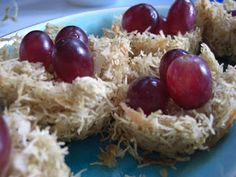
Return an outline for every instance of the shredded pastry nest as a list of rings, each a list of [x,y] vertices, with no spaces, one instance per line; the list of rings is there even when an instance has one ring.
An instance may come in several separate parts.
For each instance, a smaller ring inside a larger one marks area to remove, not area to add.
[[[112,82],[107,82],[103,81],[99,78],[92,78],[88,77],[78,78],[71,84],[60,82],[56,82],[51,74],[47,73],[44,68],[40,63],[30,63],[26,61],[18,61],[18,53],[20,38],[16,36],[10,39],[1,39],[2,44],[11,43],[11,46],[3,46],[0,50],[0,97],[5,109],[5,114],[10,121],[14,121],[14,124],[8,124],[11,131],[11,138],[15,140],[14,136],[19,136],[21,139],[14,141],[11,168],[9,172],[9,176],[15,176],[24,177],[28,176],[47,177],[62,177],[69,176],[70,169],[66,166],[64,159],[66,152],[56,140],[56,135],[62,140],[83,139],[92,134],[99,133],[109,123],[114,107],[110,101],[116,87]],[[57,134],[49,134],[49,129]],[[27,126],[23,124],[25,120]],[[22,128],[17,126],[22,124]],[[16,121],[14,115],[18,118]],[[22,132],[26,134],[18,134]],[[22,159],[25,163],[21,162]]]
[[[69,176],[70,172],[64,161],[64,157],[67,152],[62,143],[58,142],[56,136],[61,140],[82,139],[102,131],[104,127],[110,126],[111,139],[126,143],[131,154],[139,160],[143,158],[137,153],[137,146],[149,151],[157,151],[166,156],[178,159],[183,156],[191,154],[198,149],[205,149],[214,144],[219,138],[223,136],[232,124],[235,117],[235,105],[236,89],[235,68],[230,66],[225,73],[206,44],[201,45],[201,55],[208,63],[212,71],[214,88],[212,99],[203,107],[197,110],[185,111],[175,105],[172,100],[169,105],[169,115],[165,115],[161,112],[157,111],[147,117],[142,112],[133,110],[123,103],[129,84],[135,79],[141,76],[150,75],[158,76],[160,59],[166,51],[176,48],[180,48],[195,54],[199,52],[199,45],[202,40],[202,30],[198,28],[184,35],[179,34],[175,36],[155,35],[145,32],[141,34],[134,32],[128,34],[121,29],[119,17],[110,29],[105,30],[102,37],[89,36],[91,49],[95,63],[96,78],[78,77],[72,84],[54,81],[52,74],[46,72],[41,64],[18,61],[18,53],[21,37],[16,36],[9,39],[0,39],[0,97],[5,107],[4,116],[10,129],[10,133],[13,140],[13,151],[11,167],[9,176],[25,177],[34,176],[38,177],[55,176],[62,177]],[[124,155],[125,151],[110,145],[107,150],[110,154],[107,161],[105,152],[100,157],[112,167],[116,160],[110,156]],[[56,34],[61,28],[48,24],[45,31],[54,39]],[[3,46],[6,42],[9,46]]]
[[[12,146],[11,157],[10,171],[8,175],[10,177],[57,177],[65,177],[70,175],[70,169],[65,165],[64,158],[67,153],[67,148],[63,147],[65,143],[59,142],[54,134],[49,134],[49,129],[40,130],[38,126],[33,126],[30,122],[30,118],[34,119],[34,117],[27,116],[19,110],[17,110],[14,112],[7,110],[5,110],[4,115],[4,119],[8,125],[11,137]]]
[[[236,18],[232,16],[229,12],[231,10],[235,10],[236,8],[236,2],[232,0],[224,0],[223,3],[213,2],[211,2],[207,0],[198,0],[196,4],[197,12],[197,25],[202,29],[204,42],[211,48],[216,56],[224,57],[227,56],[234,60],[235,62],[236,50],[235,44],[236,40]]]
[[[127,33],[121,29],[121,24],[119,17],[113,24],[111,29],[106,29],[103,37],[99,38],[91,38],[92,48],[96,57],[95,57],[98,62],[101,69],[98,70],[99,76],[104,80],[111,80],[116,83],[120,84],[121,83],[129,82],[138,76],[156,73],[156,71],[158,63],[156,61],[163,56],[165,52],[171,49],[178,48],[183,49],[192,53],[196,53],[199,49],[199,45],[202,39],[201,36],[201,30],[198,28],[184,35],[179,34],[173,37],[169,36],[165,36],[162,32],[160,35],[155,35],[148,32],[145,32],[141,34],[136,32]]]
[[[236,71],[235,67],[229,66],[227,70],[223,73],[223,67],[218,64],[213,54],[207,46],[206,44],[202,44],[201,49],[201,55],[207,62],[211,70],[213,78],[213,92],[212,97],[209,102],[199,109],[186,111],[180,108],[171,101],[168,107],[168,115],[164,114],[160,111],[157,111],[147,116],[141,111],[136,111],[129,107],[124,103],[120,104],[122,111],[114,113],[115,122],[112,128],[113,132],[112,139],[124,139],[127,144],[136,144],[129,150],[137,152],[131,152],[131,154],[140,160],[140,157],[135,146],[141,147],[149,152],[154,152],[152,151],[160,152],[161,155],[178,160],[182,160],[197,150],[203,150],[207,149],[215,143],[228,131],[236,117],[236,81],[235,77]]]
[[[111,116],[110,115],[114,107],[109,101],[116,87],[112,82],[107,82],[103,81],[99,78],[93,78],[87,77],[77,78],[71,85],[63,82],[56,82],[51,74],[45,71],[44,67],[39,63],[30,63],[26,61],[18,61],[18,54],[20,39],[17,35],[9,40],[13,42],[13,47],[3,47],[0,51],[0,96],[12,112],[19,109],[27,115],[32,115],[36,118],[32,122],[38,125],[42,128],[49,126],[52,131],[56,131],[58,137],[64,140],[79,139],[83,139],[92,134],[98,133],[109,120]],[[46,31],[53,37],[60,28],[52,25],[47,25]],[[4,42],[9,39],[1,39]]]
[[[110,116],[111,111],[113,107],[109,102],[109,97],[112,92],[112,84],[101,81],[102,80],[88,77],[78,78],[71,84],[63,83],[59,83],[52,81],[52,76],[44,71],[44,68],[39,64],[34,64],[27,62],[23,62],[13,59],[11,60],[7,60],[0,63],[0,88],[1,86],[0,97],[5,101],[9,108],[9,110],[13,112],[18,109],[22,111],[27,115],[33,115],[36,119],[31,121],[43,127],[50,126],[53,131],[56,131],[58,136],[63,139],[67,139],[78,138],[82,139],[87,137],[88,135],[96,133],[101,129]]]
[[[95,63],[95,68],[96,72],[101,79],[105,81],[111,81],[116,84],[117,88],[115,91],[114,97],[112,99],[112,103],[116,106],[123,100],[125,95],[126,89],[131,81],[139,77],[147,75],[157,75],[159,68],[159,62],[160,58],[164,55],[166,51],[176,48],[183,49],[192,53],[197,53],[199,50],[199,46],[202,39],[201,36],[201,30],[198,28],[184,35],[179,34],[173,37],[169,36],[170,35],[166,36],[162,33],[158,35],[155,35],[148,32],[145,32],[141,34],[136,32],[126,33],[121,27],[121,23],[120,18],[117,18],[112,25],[111,29],[105,29],[103,37],[98,38],[90,35],[90,41],[91,49],[94,55]]]

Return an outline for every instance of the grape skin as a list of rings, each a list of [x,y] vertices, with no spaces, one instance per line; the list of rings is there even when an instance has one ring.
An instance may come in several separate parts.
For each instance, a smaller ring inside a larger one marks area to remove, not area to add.
[[[39,62],[43,64],[47,70],[51,64],[52,58],[52,54],[54,47],[53,41],[50,38],[46,32],[36,30],[30,32],[26,35],[24,37],[21,42],[20,47],[19,53],[19,57],[21,61],[26,60],[30,62]]]
[[[160,71],[160,79],[164,82],[166,83],[166,76],[167,70],[169,66],[171,63],[172,62],[177,58],[182,56],[188,54],[188,52],[182,49],[173,49],[171,50],[170,50],[163,55],[161,59],[159,73]]]
[[[228,13],[232,13],[231,14],[233,17],[236,16],[236,10],[233,10]]]
[[[66,39],[60,40],[56,45],[53,55],[53,67],[56,73],[57,77],[66,82],[71,83],[76,77],[81,76],[79,77],[88,76],[93,77],[94,75],[94,64],[91,52],[90,52],[88,47],[82,42],[78,39],[74,38],[72,39],[68,38]]]
[[[89,46],[89,40],[87,34],[80,28],[76,26],[67,26],[65,27],[59,31],[55,39],[55,43],[59,42],[61,40],[67,38],[77,38],[81,40],[86,46]]]
[[[149,28],[149,31],[154,31],[155,27],[158,22],[158,17],[159,17],[158,13],[154,7],[148,4],[142,3],[143,4],[138,4],[131,7],[123,14],[122,21],[122,26],[125,31],[130,32],[137,30],[137,31],[142,33],[143,32]]]
[[[163,83],[161,83],[159,79],[157,77],[151,76],[146,76],[140,78],[133,81],[129,87],[127,94],[126,102],[131,108],[136,109],[141,108],[146,115],[147,115],[160,109],[164,112],[166,109],[167,104],[168,100],[168,96],[166,90],[166,88]]]
[[[206,62],[200,57],[188,54],[178,58],[173,61],[169,66],[167,72],[167,85],[169,93],[171,97],[175,102],[177,104],[181,107],[185,109],[193,109],[198,108],[202,106],[211,98],[212,92],[212,79],[210,70]]]
[[[153,33],[155,34],[159,34],[161,30],[162,30],[165,35],[166,33],[166,25],[167,21],[166,17],[162,16],[159,16],[157,25],[156,26]]]
[[[4,176],[5,172],[6,173],[9,163],[11,152],[11,141],[9,133],[8,128],[2,116],[0,116],[0,176]]]
[[[183,34],[192,30],[193,30],[196,24],[196,18],[197,18],[195,5],[194,4],[191,0],[176,0],[172,5],[169,10],[167,17],[167,33],[171,35],[177,35],[178,33],[179,32]]]

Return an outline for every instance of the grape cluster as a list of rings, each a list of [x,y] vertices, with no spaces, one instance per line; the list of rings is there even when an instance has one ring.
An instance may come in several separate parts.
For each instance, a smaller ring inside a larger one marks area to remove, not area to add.
[[[180,107],[187,109],[192,109],[200,107],[206,103],[210,99],[212,92],[212,82],[211,73],[206,62],[198,56],[192,55],[181,49],[175,49],[167,52],[162,58],[160,65],[160,79],[152,76],[148,76],[135,80],[130,86],[127,93],[126,102],[129,106],[135,109],[141,108],[146,115],[159,109],[165,112],[167,103],[170,96]],[[162,30],[164,34],[175,35],[179,33],[184,34],[194,29],[196,22],[196,9],[193,2],[190,0],[175,0],[168,12],[167,17],[160,16],[155,8],[148,4],[140,4],[130,7],[124,14],[122,18],[122,28],[128,32],[136,31],[141,32],[148,31],[157,35]]]
[[[48,34],[42,31],[32,31],[25,35],[21,42],[20,47],[19,56],[20,54],[20,60],[27,60],[31,62],[41,62],[48,71],[53,67],[53,71],[57,77],[63,81],[70,83],[77,77],[89,76],[92,77],[94,76],[94,62],[89,47],[89,42],[88,37],[84,31],[80,28],[76,26],[68,26],[59,31],[55,39],[55,45],[53,42],[48,35]]]
[[[167,52],[162,58],[160,64],[159,75],[160,73],[160,79],[152,76],[147,76],[136,80],[130,85],[127,93],[126,102],[129,106],[135,109],[141,108],[145,114],[149,115],[150,113],[160,109],[164,112],[166,112],[166,106],[169,98],[172,98],[176,104],[185,109],[193,109],[198,108],[202,106],[211,98],[212,94],[212,78],[210,70],[207,64],[201,57],[194,55],[190,54],[182,49],[174,49]]]
[[[194,109],[203,106],[212,97],[212,78],[210,70],[206,62],[201,57],[190,54],[186,51],[181,49],[174,49],[167,52],[161,59],[159,73],[160,79],[154,76],[147,76],[136,79],[130,85],[127,92],[126,104],[135,109],[141,109],[147,115],[158,110],[166,111],[169,99],[173,99],[175,103],[184,109]],[[65,82],[71,83],[77,77],[89,76],[94,77],[94,63],[92,54],[89,48],[89,40],[87,34],[80,28],[76,26],[68,26],[59,31],[54,41],[50,38],[48,34],[42,31],[32,31],[25,35],[21,42],[19,52],[19,57],[21,61],[26,60],[30,62],[41,62],[48,71],[52,68],[55,76]],[[194,29],[196,21],[196,10],[191,0],[175,0],[168,13],[167,17],[160,16],[157,11],[153,6],[144,3],[133,6],[126,11],[122,18],[122,27],[128,32],[136,31],[143,32],[147,30],[152,33],[157,34],[162,31],[166,34],[175,35],[179,32],[183,34]],[[0,177],[6,171],[9,163],[11,151],[11,140],[7,126],[1,115],[0,117]],[[232,16],[236,16],[236,10],[230,12]]]
[[[190,31],[194,29],[196,22],[196,10],[194,4],[191,0],[175,0],[175,1],[169,9],[167,17],[159,16],[159,15],[156,9],[152,6],[148,4],[140,4],[130,7],[124,14],[122,18],[122,28],[128,32],[134,31],[143,32],[146,30],[155,34],[158,34],[161,30],[166,34],[175,35],[179,32],[183,34]]]

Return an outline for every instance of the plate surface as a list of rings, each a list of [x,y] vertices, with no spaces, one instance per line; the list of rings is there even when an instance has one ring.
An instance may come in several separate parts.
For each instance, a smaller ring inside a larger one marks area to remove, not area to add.
[[[89,164],[98,160],[97,155],[101,152],[99,148],[105,146],[100,141],[99,136],[94,136],[82,141],[73,142],[68,145],[70,154],[66,157],[66,161],[74,173],[76,173],[85,168],[88,168],[82,175],[82,177],[122,177],[126,174],[132,176],[137,176],[144,175],[147,177],[160,176],[160,170],[165,169],[168,171],[168,177],[236,177],[236,142],[235,138],[236,132],[236,126],[234,126],[224,138],[214,147],[210,151],[198,152],[193,155],[191,160],[187,162],[180,162],[176,164],[176,169],[174,169],[162,166],[150,166],[141,168],[137,168],[138,163],[127,154],[124,159],[119,159],[116,167],[111,169],[101,166],[92,166]],[[78,25],[90,34],[101,35],[103,28],[109,28],[115,16],[120,15],[126,8],[114,8],[112,9],[102,10],[77,14],[53,20],[24,29],[17,32],[19,35],[23,35],[32,30],[38,29],[39,30],[43,30],[46,23],[50,23],[61,26],[70,25]],[[168,9],[167,7],[159,7],[156,8],[160,14],[165,15]],[[8,37],[15,34],[15,33],[8,35]]]

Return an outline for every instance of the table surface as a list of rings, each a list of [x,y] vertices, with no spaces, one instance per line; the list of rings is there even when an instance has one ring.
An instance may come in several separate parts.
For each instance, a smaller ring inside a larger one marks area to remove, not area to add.
[[[0,23],[0,37],[10,33],[29,26],[52,19],[73,14],[79,13],[87,11],[91,11],[100,9],[116,7],[125,7],[133,5],[139,3],[148,3],[154,5],[170,5],[174,0],[117,0],[117,2],[111,5],[107,6],[101,6],[89,7],[72,5],[65,0],[16,0],[18,5],[18,10],[19,8],[18,14],[17,21],[8,20]],[[8,3],[13,4],[13,0],[0,0],[0,17],[1,19],[4,13],[4,9]]]

